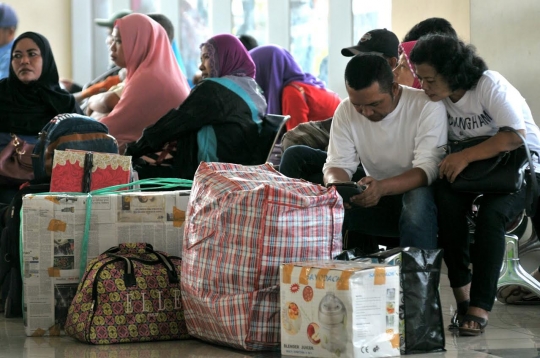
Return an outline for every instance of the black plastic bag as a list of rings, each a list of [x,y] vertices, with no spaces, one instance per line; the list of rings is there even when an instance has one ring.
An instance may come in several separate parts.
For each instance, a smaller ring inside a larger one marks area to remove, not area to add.
[[[410,247],[405,248],[397,248],[368,255],[357,256],[354,249],[345,251],[334,258],[338,260],[364,260],[369,259],[373,262],[385,263],[400,266],[401,288],[399,313],[401,322],[400,327],[400,346],[401,354],[410,354],[445,351],[445,337],[439,289],[441,268],[443,257],[443,250],[426,250]]]

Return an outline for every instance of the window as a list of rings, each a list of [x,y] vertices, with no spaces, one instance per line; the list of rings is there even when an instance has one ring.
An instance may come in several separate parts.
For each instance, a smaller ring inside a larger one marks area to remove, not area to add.
[[[232,0],[231,2],[233,23],[232,34],[239,36],[244,34],[252,36],[256,39],[259,45],[263,45],[267,43],[266,38],[267,40],[268,15],[267,17],[268,0]]]
[[[328,14],[329,0],[290,0],[290,19],[291,17],[290,30],[291,35],[290,44],[290,51],[293,56],[304,72],[309,72],[327,82],[328,30]]]
[[[355,44],[359,41],[363,34],[373,29],[384,28],[391,30],[391,0],[379,0],[375,1],[369,0],[352,0],[353,20],[353,26],[354,30],[353,37]]]
[[[181,26],[180,37],[180,50],[186,69],[186,78],[191,79],[198,70],[200,62],[200,50],[199,46],[206,41],[212,36],[209,26],[209,16],[208,12],[209,6],[209,0],[180,0],[180,22]]]

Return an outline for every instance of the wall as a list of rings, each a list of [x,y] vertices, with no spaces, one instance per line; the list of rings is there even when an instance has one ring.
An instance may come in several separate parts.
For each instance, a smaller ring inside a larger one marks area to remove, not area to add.
[[[408,31],[417,23],[427,18],[434,17],[441,17],[447,19],[456,30],[460,38],[467,42],[470,40],[470,2],[471,0],[393,0],[392,3],[392,30],[398,37],[401,40]],[[500,0],[501,3],[505,0]]]
[[[19,20],[19,24],[17,30],[17,35],[27,31],[31,31],[39,33],[45,36],[50,42],[58,69],[60,77],[64,77],[71,78],[72,74],[71,69],[71,17],[70,13],[71,9],[70,0],[9,0],[4,0],[4,2],[12,6],[17,13]]]
[[[539,42],[540,24],[538,20],[540,16],[540,0],[522,0],[509,2],[508,0],[471,0],[471,41],[477,48],[479,54],[486,62],[490,69],[498,71],[516,87],[527,101],[538,124],[540,120],[540,105],[539,101],[540,85],[538,78],[540,71],[540,49]]]

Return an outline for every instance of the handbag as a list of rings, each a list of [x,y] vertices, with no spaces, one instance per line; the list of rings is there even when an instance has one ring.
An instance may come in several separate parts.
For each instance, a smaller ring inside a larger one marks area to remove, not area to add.
[[[0,152],[0,185],[18,185],[31,180],[34,178],[31,155],[35,145],[22,139],[15,134],[11,134],[11,140]]]
[[[67,334],[83,342],[99,344],[185,339],[189,338],[185,321],[180,284],[181,259],[153,249],[151,245],[146,243],[125,243],[109,249],[89,263],[68,311],[65,328]]]
[[[459,192],[466,192],[482,194],[492,193],[505,194],[515,193],[521,189],[524,183],[527,185],[527,194],[526,205],[527,215],[531,214],[536,206],[537,194],[537,182],[534,168],[535,168],[533,160],[525,138],[517,131],[510,127],[501,127],[499,131],[509,131],[518,135],[524,144],[514,150],[499,153],[497,156],[482,160],[472,162],[459,174],[451,185],[452,189]],[[477,145],[490,138],[490,135],[470,138],[462,141],[458,141],[448,142],[447,149],[448,154],[456,153],[473,146]]]

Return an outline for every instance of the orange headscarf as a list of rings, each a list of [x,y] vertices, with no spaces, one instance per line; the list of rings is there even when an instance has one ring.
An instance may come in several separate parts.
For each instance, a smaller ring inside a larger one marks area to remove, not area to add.
[[[180,70],[164,28],[146,15],[140,14],[131,14],[115,22],[121,38],[127,70],[127,77],[125,81],[125,87],[120,100],[113,110],[99,121],[108,126],[110,134],[118,140],[119,146],[123,147],[127,143],[136,141],[141,136],[143,129],[153,124],[170,110],[179,106],[189,94],[190,88],[184,75]]]

